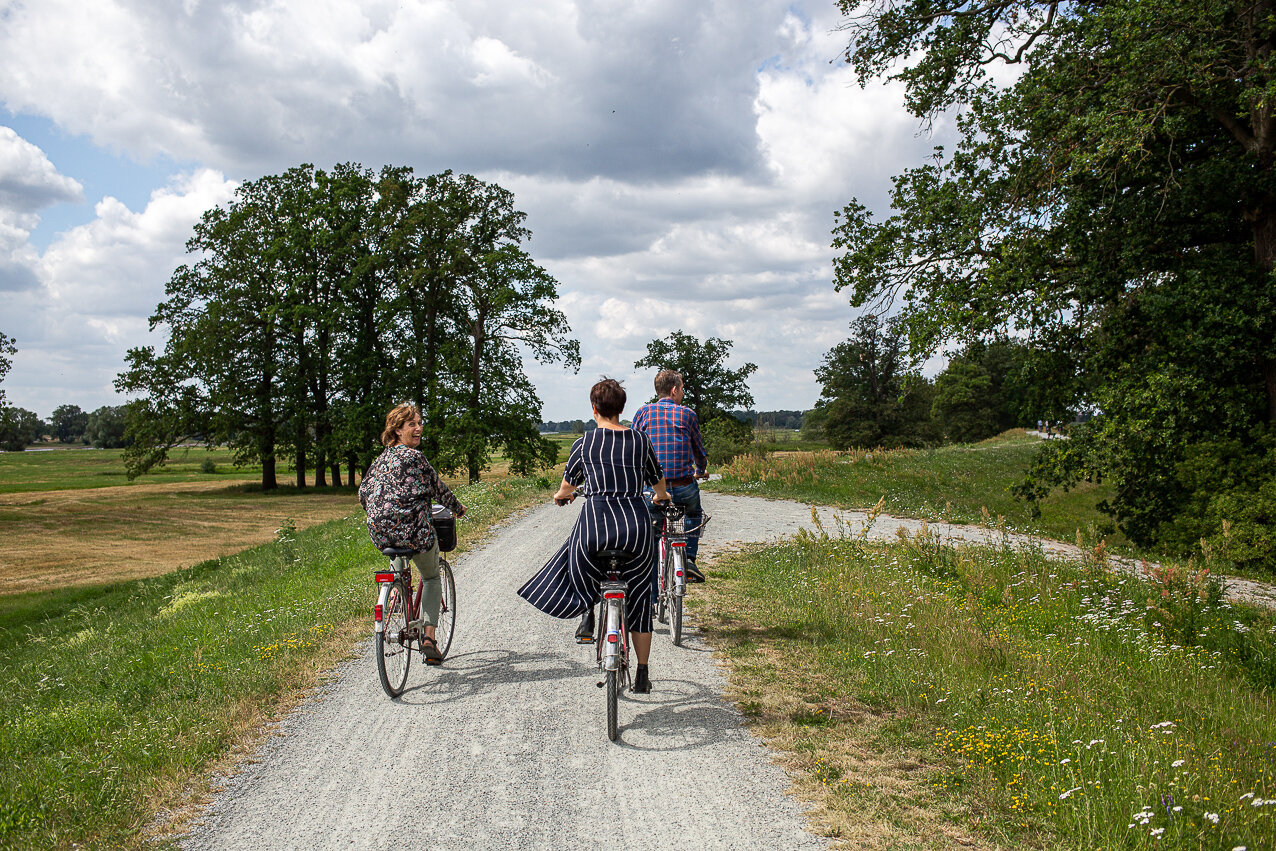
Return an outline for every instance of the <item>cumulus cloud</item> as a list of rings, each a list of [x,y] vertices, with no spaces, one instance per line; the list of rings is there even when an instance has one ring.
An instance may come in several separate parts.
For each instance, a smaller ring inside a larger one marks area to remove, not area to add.
[[[452,167],[512,189],[534,235],[527,248],[561,283],[562,306],[582,342],[582,377],[528,364],[552,419],[580,409],[580,391],[600,372],[626,377],[647,343],[674,330],[735,340],[735,363],[758,363],[751,385],[762,408],[809,408],[818,393],[812,371],[828,348],[845,337],[854,311],[830,286],[832,212],[854,197],[883,213],[891,175],[927,154],[933,142],[901,108],[901,92],[877,84],[862,90],[837,58],[843,45],[832,5],[779,0],[742,4],[711,0],[509,2],[505,0],[184,0],[180,5],[124,0],[87,4],[66,0],[21,4],[0,0],[0,100],[10,110],[46,116],[68,134],[137,161],[157,156],[190,166],[189,174],[156,191],[142,211],[108,197],[96,202],[92,219],[36,252],[28,241],[39,205],[75,197],[79,186],[46,163],[12,168],[24,183],[0,225],[0,300],[9,257],[10,293],[0,312],[25,316],[29,340],[5,388],[42,357],[57,382],[93,363],[95,387],[107,386],[128,346],[151,342],[144,328],[199,213],[229,197],[235,183],[306,162],[410,165],[421,175]],[[5,140],[0,137],[0,199],[5,189]],[[631,377],[645,398],[649,375]]]
[[[175,268],[188,260],[184,245],[201,213],[232,198],[236,184],[215,171],[202,169],[153,191],[146,208],[134,212],[114,198],[106,197],[95,206],[95,219],[62,234],[30,265],[36,287],[3,301],[7,334],[17,338],[18,351],[5,384],[8,397],[15,403],[46,414],[59,404],[69,401],[87,409],[114,402],[113,379],[124,366],[123,355],[131,347],[163,344],[148,332],[148,317],[164,297],[164,286]]]
[[[82,199],[82,187],[77,181],[59,173],[40,148],[23,139],[11,128],[0,125],[0,292],[26,290],[36,286],[38,282],[33,268],[37,255],[28,242],[32,230],[39,222],[38,211],[60,202],[76,202]]]

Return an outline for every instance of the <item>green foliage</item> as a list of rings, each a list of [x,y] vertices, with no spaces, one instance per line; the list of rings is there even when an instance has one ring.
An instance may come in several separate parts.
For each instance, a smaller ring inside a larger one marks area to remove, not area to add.
[[[822,386],[821,398],[816,407],[816,420],[825,437],[834,448],[922,446],[939,442],[940,434],[931,417],[934,387],[918,373],[918,362],[910,354],[901,321],[897,318],[883,320],[871,314],[859,318],[852,326],[853,337],[831,349],[815,373]]]
[[[61,405],[53,410],[49,423],[50,429],[54,438],[60,442],[65,443],[79,442],[84,436],[87,428],[89,415],[76,405]]]
[[[88,414],[84,437],[85,441],[96,448],[122,448],[128,444],[125,438],[127,406],[103,406]]]
[[[842,0],[852,40],[846,55],[865,83],[879,73],[905,82],[908,106],[921,117],[960,104],[959,146],[895,178],[892,216],[878,222],[858,201],[846,205],[835,228],[836,282],[856,304],[901,303],[911,343],[926,352],[948,340],[977,340],[1014,330],[1047,359],[1035,365],[1038,411],[1054,404],[1103,412],[1095,426],[1072,433],[1069,447],[1049,447],[1024,490],[1035,494],[1100,478],[1114,486],[1111,512],[1132,540],[1151,545],[1179,526],[1191,502],[1178,471],[1199,445],[1227,439],[1261,455],[1247,436],[1261,423],[1276,421],[1276,237],[1276,115],[1264,106],[1276,82],[1276,66],[1264,59],[1276,46],[1276,23],[1265,6],[1226,0],[1057,4],[1022,0],[976,6],[958,1],[909,0],[891,5]],[[989,69],[1001,61],[1023,66],[1000,88]]]
[[[733,408],[750,408],[753,404],[753,397],[747,386],[747,379],[758,367],[751,362],[736,369],[729,369],[726,364],[733,341],[712,337],[702,343],[694,337],[677,330],[664,339],[651,341],[647,345],[647,355],[634,363],[636,369],[650,368],[655,370],[672,369],[682,374],[685,397],[683,403],[694,411],[701,423],[706,423],[714,417]]]
[[[15,340],[0,332],[0,384],[1,386],[12,366],[11,356],[16,354]],[[5,390],[0,386],[0,410],[5,407]]]
[[[29,445],[38,441],[44,432],[45,424],[34,412],[18,407],[6,406],[0,408],[0,451],[22,451]]]
[[[753,427],[749,423],[739,420],[728,414],[723,414],[712,419],[701,427],[702,437],[709,463],[715,465],[724,464],[741,454],[749,451],[754,439]]]

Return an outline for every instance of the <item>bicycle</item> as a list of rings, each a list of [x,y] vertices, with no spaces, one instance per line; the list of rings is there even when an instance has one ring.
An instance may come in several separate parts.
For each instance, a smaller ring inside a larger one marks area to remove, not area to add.
[[[608,548],[595,554],[597,558],[606,562],[607,579],[599,584],[602,595],[600,618],[596,621],[601,627],[601,641],[595,641],[597,662],[604,679],[596,684],[606,690],[607,735],[610,741],[618,739],[618,700],[620,692],[629,685],[629,637],[625,618],[626,584],[621,578],[621,563],[632,558],[632,553]]]
[[[384,691],[392,698],[400,697],[405,687],[413,649],[418,650],[426,662],[424,645],[425,625],[420,617],[424,579],[419,578],[414,592],[412,587],[411,558],[419,552],[413,549],[386,547],[380,552],[392,560],[391,570],[376,570],[375,579],[379,587],[378,600],[374,607],[375,647],[378,676]],[[440,662],[447,657],[454,631],[456,600],[455,579],[450,565],[440,553],[439,570],[442,593],[440,611],[435,628],[435,642],[440,654]],[[435,529],[441,553],[456,549],[455,518],[441,506],[433,506],[431,522]]]
[[[687,537],[692,532],[702,532],[710,516],[702,513],[699,525],[690,530],[685,528],[685,508],[675,502],[657,506],[661,512],[661,517],[653,520],[657,530],[659,550],[658,591],[656,611],[657,620],[661,623],[671,623],[670,633],[674,646],[681,646],[683,622],[683,600],[686,588],[685,566]]]

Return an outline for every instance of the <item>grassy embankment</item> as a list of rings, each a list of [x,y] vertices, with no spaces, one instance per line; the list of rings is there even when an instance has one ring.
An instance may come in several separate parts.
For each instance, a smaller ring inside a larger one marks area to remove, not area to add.
[[[1057,491],[1039,503],[1041,515],[1034,518],[1031,505],[1015,498],[1009,489],[1020,480],[1042,441],[1016,430],[978,444],[945,446],[929,450],[780,452],[762,457],[742,456],[722,469],[723,478],[707,486],[721,492],[782,498],[852,509],[867,509],[883,498],[885,514],[959,523],[978,523],[1001,518],[1008,529],[1073,543],[1079,529],[1087,539],[1105,537],[1109,548],[1129,549],[1123,534],[1111,531],[1111,519],[1094,507],[1111,489],[1086,482],[1068,492]]]
[[[290,518],[281,522],[273,542],[236,554],[139,580],[79,587],[48,586],[37,592],[0,595],[0,667],[6,674],[0,716],[0,847],[46,848],[138,846],[154,813],[180,804],[199,791],[200,777],[275,713],[282,711],[368,630],[373,587],[368,573],[383,560],[370,546],[359,517],[351,516],[302,529]],[[457,489],[471,510],[460,526],[462,549],[474,543],[492,523],[519,507],[544,498],[548,480],[505,480]],[[151,508],[178,520],[190,506],[190,496],[179,491],[167,509],[159,501]],[[233,520],[246,510],[234,493],[222,495],[221,514]],[[270,500],[300,507],[317,494],[309,492]],[[54,553],[65,539],[52,534],[43,543]],[[354,495],[338,492],[349,516]],[[99,534],[110,534],[111,521],[99,518]],[[119,489],[119,499],[129,500],[132,489]]]
[[[1110,574],[1099,564],[1063,564],[1010,548],[949,547],[927,538],[880,546],[852,536],[813,535],[723,558],[709,570],[711,580],[690,599],[710,640],[729,659],[732,695],[757,731],[785,754],[801,793],[817,804],[815,818],[825,831],[859,848],[1018,847],[1053,848],[1273,848],[1276,844],[1276,622],[1272,613],[1221,604],[1205,576],[1177,567],[1143,580]],[[1023,453],[1013,440],[976,447],[878,455],[745,460],[726,471],[722,489],[862,507],[886,495],[886,511],[959,520],[978,518],[981,507],[1015,518],[999,493],[1022,469]],[[1086,519],[1085,507],[1075,495],[1058,517],[1016,518],[1013,525],[1065,538]]]

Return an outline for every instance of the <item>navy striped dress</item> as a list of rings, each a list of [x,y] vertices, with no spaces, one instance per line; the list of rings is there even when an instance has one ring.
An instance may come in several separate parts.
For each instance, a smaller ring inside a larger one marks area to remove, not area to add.
[[[603,549],[617,549],[632,553],[633,557],[622,565],[622,577],[627,584],[626,621],[630,630],[643,633],[652,631],[652,591],[655,542],[642,487],[655,484],[663,475],[649,438],[640,431],[598,428],[588,432],[573,445],[563,477],[568,483],[586,488],[589,494],[569,538],[541,570],[518,590],[518,594],[545,613],[564,619],[579,616],[600,599],[599,583],[606,578],[603,564],[593,556]]]

